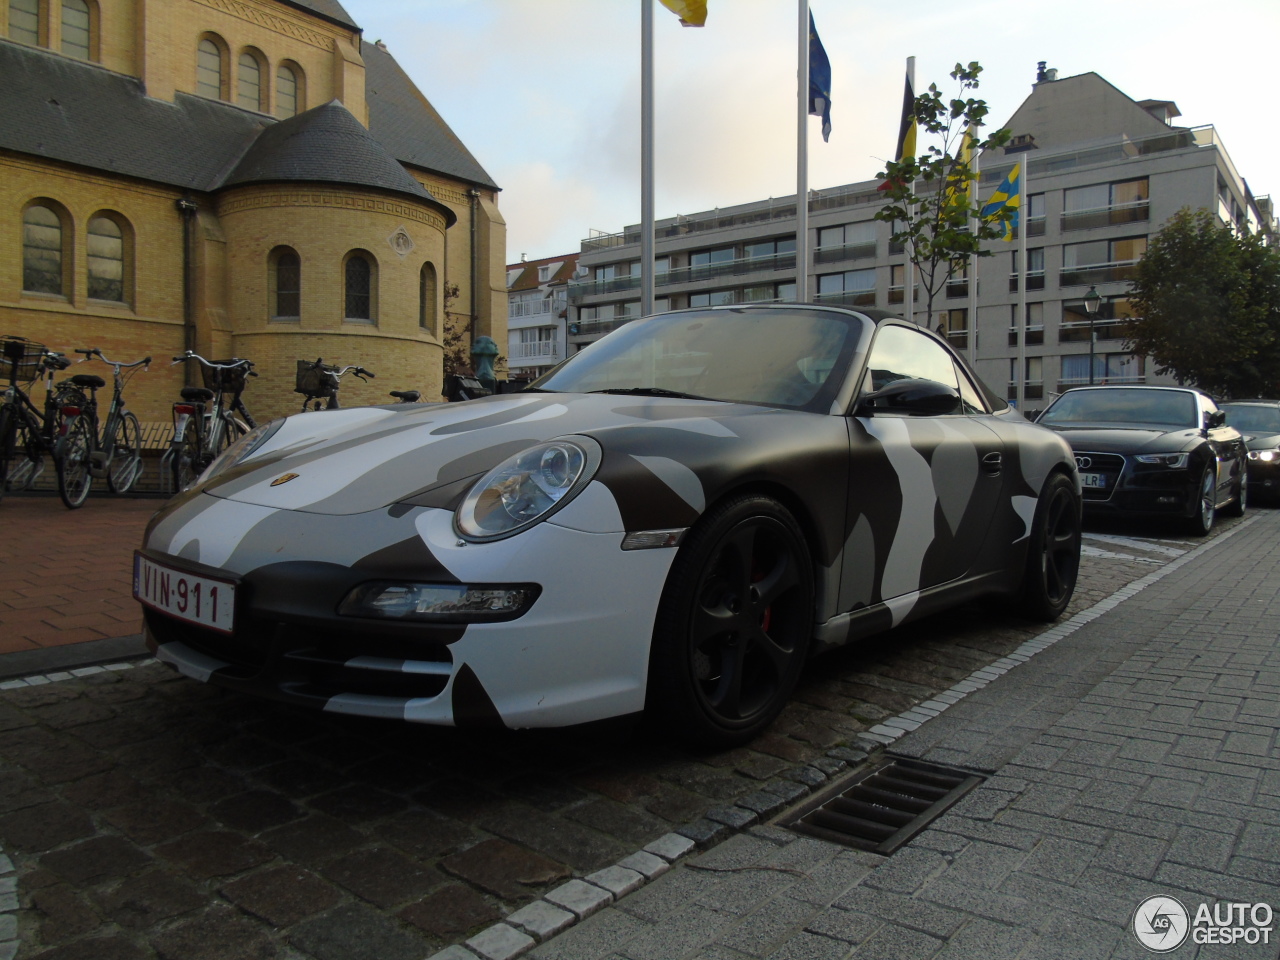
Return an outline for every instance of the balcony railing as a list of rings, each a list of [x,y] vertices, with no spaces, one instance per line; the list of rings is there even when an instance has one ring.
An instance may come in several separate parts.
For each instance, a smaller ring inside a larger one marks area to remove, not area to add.
[[[1081,322],[1064,321],[1059,327],[1058,339],[1059,343],[1076,342],[1089,342],[1090,325],[1087,321]],[[1093,325],[1096,339],[1100,341],[1105,340],[1110,341],[1127,339],[1126,329],[1128,320],[1110,321],[1095,321]]]
[[[1045,276],[1043,271],[1033,271],[1028,274],[1027,279],[1027,291],[1043,289],[1045,284]],[[1011,274],[1009,280],[1009,292],[1015,292],[1018,290],[1019,278],[1018,274]]]
[[[641,278],[639,274],[627,276],[596,280],[574,282],[569,285],[568,296],[570,301],[576,301],[588,296],[613,293],[639,289]],[[661,282],[661,274],[657,279]]]
[[[516,344],[514,353],[516,358],[520,359],[535,358],[558,358],[560,353],[559,344],[555,341],[537,341],[535,342],[523,342]]]
[[[874,241],[827,247],[820,247],[815,250],[814,257],[815,264],[825,264],[850,260],[867,258],[876,256],[877,249]]]
[[[509,318],[519,318],[537,316],[551,313],[558,308],[562,310],[566,304],[563,300],[542,299],[529,301],[509,300]]]
[[[1063,269],[1060,274],[1060,286],[1093,285],[1109,282],[1129,280],[1133,277],[1139,260],[1129,260],[1103,264],[1079,266]],[[1028,289],[1032,289],[1029,283]]]
[[[961,350],[967,349],[968,345],[968,330],[947,331],[946,336],[947,341],[955,348]]]
[[[1026,329],[1026,337],[1025,342],[1028,346],[1044,344],[1044,329],[1042,325],[1040,326],[1031,326]],[[1016,346],[1018,341],[1016,328],[1011,328],[1008,332],[1008,346]]]
[[[904,293],[904,285],[899,284],[888,287],[887,302],[891,304],[901,304],[905,302]],[[913,286],[913,299],[919,302],[919,286]]]
[[[820,303],[847,306],[869,306],[874,307],[876,303],[876,296],[875,289],[869,290],[845,291],[816,294],[815,301]]]
[[[1093,385],[1112,384],[1143,384],[1147,381],[1145,375],[1140,374],[1136,375],[1130,375],[1108,376],[1098,375],[1094,377]],[[1086,377],[1064,378],[1057,381],[1057,392],[1061,393],[1070,387],[1090,385],[1090,378]]]
[[[1027,400],[1038,399],[1043,399],[1044,393],[1043,381],[1029,381],[1024,384],[1023,391],[1023,398]],[[1006,399],[1011,400],[1016,400],[1017,396],[1017,383],[1012,381],[1008,385]]]
[[[950,299],[969,297],[969,283],[967,279],[953,279],[947,281],[946,285],[945,296]]]
[[[594,320],[580,321],[570,324],[569,335],[583,336],[600,335],[611,331],[637,318],[631,316]]]
[[[1069,212],[1062,214],[1060,224],[1062,232],[1144,221],[1149,220],[1149,201],[1144,200],[1094,209]]]
[[[692,282],[729,276],[738,276],[762,272],[769,272],[783,270],[794,270],[796,265],[796,254],[792,252],[756,257],[739,258],[733,260],[675,268],[664,274],[657,275],[656,280],[657,285],[665,285]]]

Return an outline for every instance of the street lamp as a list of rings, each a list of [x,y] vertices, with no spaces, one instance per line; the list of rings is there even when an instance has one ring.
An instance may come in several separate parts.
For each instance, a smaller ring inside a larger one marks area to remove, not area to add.
[[[1092,286],[1084,298],[1084,306],[1089,319],[1090,342],[1089,361],[1089,384],[1093,385],[1095,381],[1094,369],[1095,351],[1095,339],[1094,335],[1096,315],[1103,299],[1096,290],[1096,286]]]

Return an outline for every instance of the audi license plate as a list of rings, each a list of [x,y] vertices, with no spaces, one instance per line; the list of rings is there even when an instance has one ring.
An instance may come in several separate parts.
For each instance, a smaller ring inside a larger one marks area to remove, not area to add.
[[[1082,487],[1086,488],[1105,489],[1107,485],[1107,475],[1096,473],[1081,473],[1080,476]]]
[[[135,552],[133,593],[135,598],[151,608],[176,618],[225,633],[231,633],[233,629],[235,582],[195,575],[156,563],[139,552]]]

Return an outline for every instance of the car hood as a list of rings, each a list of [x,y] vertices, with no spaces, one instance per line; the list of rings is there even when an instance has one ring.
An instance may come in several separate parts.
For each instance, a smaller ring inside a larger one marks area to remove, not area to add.
[[[705,445],[708,438],[739,438],[735,424],[746,418],[775,418],[780,432],[797,417],[812,418],[818,415],[743,404],[623,395],[527,394],[483,398],[461,403],[392,406],[297,414],[286,419],[278,431],[250,458],[194,489],[217,497],[264,506],[332,515],[363,513],[445,490],[451,495],[505,459],[535,443],[581,433],[596,438],[607,451],[625,448],[630,435],[643,435],[646,447],[653,447],[655,430],[682,441],[671,446]]]
[[[1243,436],[1249,450],[1268,450],[1280,447],[1280,434],[1270,434],[1250,433]]]
[[[1193,429],[1181,429],[1172,431],[1127,427],[1102,427],[1096,426],[1066,427],[1043,425],[1058,433],[1070,444],[1073,450],[1125,454],[1171,452],[1179,452],[1190,448],[1203,434]]]

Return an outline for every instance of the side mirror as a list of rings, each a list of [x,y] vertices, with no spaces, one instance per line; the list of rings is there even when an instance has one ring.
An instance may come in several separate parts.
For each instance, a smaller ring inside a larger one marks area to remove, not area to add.
[[[961,408],[961,398],[955,388],[939,382],[922,379],[905,379],[892,382],[878,390],[863,397],[857,406],[857,415],[868,416],[878,412],[889,412],[913,415],[945,415],[959,412]]]
[[[1207,430],[1219,428],[1225,425],[1226,421],[1226,412],[1219,410],[1206,413],[1205,418],[1205,429]]]

